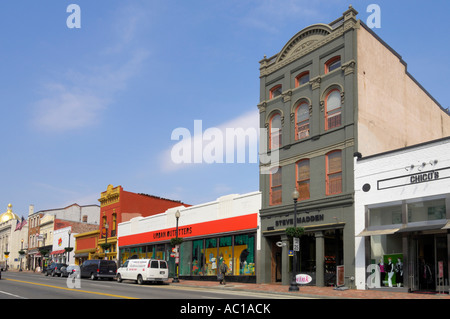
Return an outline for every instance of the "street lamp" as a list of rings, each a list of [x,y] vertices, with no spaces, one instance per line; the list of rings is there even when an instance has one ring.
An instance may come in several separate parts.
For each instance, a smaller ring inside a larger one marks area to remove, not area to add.
[[[23,249],[23,243],[24,241],[25,240],[21,239],[21,244],[20,259],[20,267],[19,271],[22,271],[22,265],[23,253],[22,255]]]
[[[68,234],[68,248],[70,249],[70,240],[71,232],[69,229]],[[70,251],[69,249],[67,252],[67,259],[66,257],[67,261],[66,259],[67,264],[70,264],[69,260],[70,258]]]
[[[176,251],[175,268],[176,266],[175,272],[175,276],[172,282],[175,283],[179,283],[178,273],[179,269],[179,250],[180,248],[178,242],[178,221],[180,217],[180,212],[178,209],[175,214],[176,220],[176,240],[177,244],[176,247]]]
[[[107,222],[105,222],[105,244],[104,246],[105,260],[109,259],[107,257],[107,251],[106,253],[107,247],[107,242],[108,232],[109,226]]]
[[[295,249],[294,248],[293,254],[294,252],[293,260],[292,279],[290,287],[289,286],[289,291],[299,291],[298,284],[297,286],[296,279],[296,271],[297,269],[296,265],[297,257],[297,253]],[[292,194],[292,196],[294,203],[294,227],[296,230],[297,226],[297,201],[299,197],[299,193],[296,188]]]

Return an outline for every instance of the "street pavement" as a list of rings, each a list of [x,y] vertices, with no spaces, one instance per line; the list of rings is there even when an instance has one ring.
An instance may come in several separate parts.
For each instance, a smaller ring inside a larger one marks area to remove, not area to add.
[[[337,289],[333,287],[299,286],[299,292],[289,292],[289,286],[278,284],[265,284],[239,283],[231,282],[221,286],[219,282],[209,281],[202,281],[184,280],[180,279],[180,283],[172,283],[172,280],[169,281],[171,286],[195,287],[242,291],[258,292],[269,293],[288,296],[301,296],[307,298],[330,299],[417,299],[439,299],[450,300],[449,294],[412,293],[396,291],[396,288],[392,288],[392,291],[380,290],[375,290]]]
[[[295,296],[299,297],[321,299],[403,299],[416,300],[420,299],[427,300],[437,300],[441,299],[446,300],[450,300],[450,296],[448,292],[444,294],[430,293],[410,293],[398,290],[396,288],[381,290],[374,289],[368,290],[346,289],[337,289],[333,287],[320,287],[304,285],[299,285],[299,292],[289,292],[289,286],[278,284],[261,284],[251,283],[229,282],[225,285],[221,285],[218,281],[206,281],[186,280],[180,279],[178,283],[173,283],[170,278],[167,284],[172,287],[217,289],[219,291],[235,291],[239,292],[246,291],[256,293],[268,293],[277,295],[277,298],[283,298],[284,295],[287,298]],[[16,270],[8,270],[14,272]]]

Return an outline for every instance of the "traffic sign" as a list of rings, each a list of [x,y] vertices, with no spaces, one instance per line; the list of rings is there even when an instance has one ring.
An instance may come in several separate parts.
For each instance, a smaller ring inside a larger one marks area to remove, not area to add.
[[[293,240],[293,250],[297,252],[301,251],[300,250],[300,239],[296,237],[294,237]]]

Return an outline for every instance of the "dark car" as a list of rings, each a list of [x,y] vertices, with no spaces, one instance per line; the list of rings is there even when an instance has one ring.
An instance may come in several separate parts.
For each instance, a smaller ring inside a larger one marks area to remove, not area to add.
[[[61,267],[67,267],[67,264],[62,263],[58,263],[52,262],[44,271],[45,276],[51,275],[52,276],[58,275],[59,277],[62,274]]]
[[[87,260],[83,262],[80,268],[80,274],[82,278],[89,278],[93,280],[101,278],[107,278],[111,280],[115,278],[117,270],[117,265],[115,261],[107,260]]]

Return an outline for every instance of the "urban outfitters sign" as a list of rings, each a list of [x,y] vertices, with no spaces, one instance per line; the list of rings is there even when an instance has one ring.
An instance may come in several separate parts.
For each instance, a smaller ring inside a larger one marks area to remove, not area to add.
[[[398,187],[423,183],[450,178],[450,167],[439,169],[434,170],[415,173],[387,179],[379,180],[378,183],[378,190],[380,190]]]

